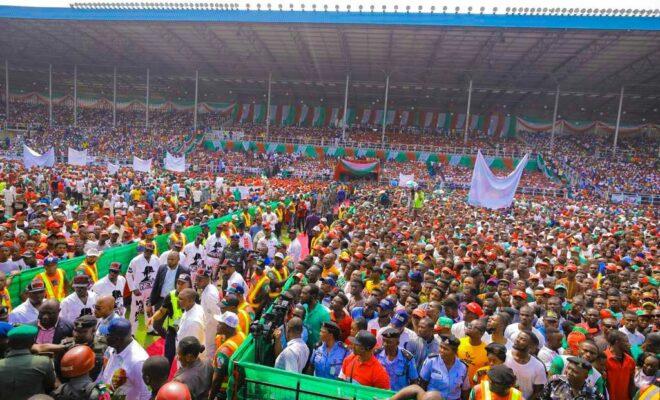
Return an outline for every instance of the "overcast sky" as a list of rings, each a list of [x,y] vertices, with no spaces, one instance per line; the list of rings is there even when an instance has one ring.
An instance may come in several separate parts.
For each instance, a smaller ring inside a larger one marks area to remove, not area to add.
[[[305,4],[307,10],[311,10],[311,5],[316,4],[318,9],[322,9],[323,4],[327,4],[330,9],[334,10],[335,5],[340,5],[341,9],[345,10],[347,4],[351,4],[352,9],[356,9],[361,3],[367,10],[372,3],[377,10],[381,10],[383,4],[387,5],[388,10],[393,11],[394,4],[399,5],[399,11],[404,10],[406,5],[410,5],[412,10],[416,10],[419,5],[423,6],[424,10],[429,10],[433,4],[438,11],[445,5],[452,11],[457,5],[467,12],[467,7],[472,6],[475,11],[484,6],[488,12],[497,6],[501,13],[506,7],[551,7],[572,8],[576,7],[585,8],[606,8],[655,9],[660,8],[660,2],[656,0],[629,0],[623,3],[619,0],[546,0],[483,0],[479,1],[469,0],[452,0],[448,2],[443,2],[424,0],[377,1],[343,0],[324,1],[320,0],[301,1],[297,0],[254,0],[252,1],[233,1],[243,6],[249,2],[254,10],[257,3],[261,3],[263,9],[269,1],[275,9],[279,3],[283,4],[285,9],[289,9],[289,4],[293,4],[296,9],[301,4]],[[0,5],[42,6],[51,7],[67,7],[74,1],[64,0],[0,0]],[[158,2],[214,3],[222,1],[204,0],[163,0]],[[132,2],[120,0],[108,0],[104,2]],[[155,1],[149,0],[141,0],[145,3]]]

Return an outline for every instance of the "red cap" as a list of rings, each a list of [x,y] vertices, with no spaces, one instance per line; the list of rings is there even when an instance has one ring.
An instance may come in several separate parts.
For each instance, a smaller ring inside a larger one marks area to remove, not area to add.
[[[525,292],[518,290],[513,290],[512,295],[514,297],[520,297],[524,299],[525,300],[527,300],[527,295]]]
[[[553,288],[544,288],[543,290],[543,294],[546,295],[546,294],[550,296],[554,296],[555,294],[555,292]]]
[[[577,270],[577,266],[573,264],[570,264],[565,268],[569,271],[576,272]]]
[[[479,304],[475,302],[470,302],[472,303],[468,303],[465,307],[466,310],[471,312],[476,315],[480,318],[484,315],[484,311],[483,310]]]

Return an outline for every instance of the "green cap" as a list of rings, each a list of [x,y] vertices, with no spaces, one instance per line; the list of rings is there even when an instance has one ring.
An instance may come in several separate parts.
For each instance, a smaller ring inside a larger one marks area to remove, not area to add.
[[[442,316],[444,317],[440,317],[437,322],[437,325],[451,328],[454,322],[453,321],[451,318],[446,317]]]
[[[21,325],[14,328],[9,331],[7,335],[8,339],[15,338],[19,338],[23,339],[30,338],[36,338],[39,329],[35,326],[29,325]]]

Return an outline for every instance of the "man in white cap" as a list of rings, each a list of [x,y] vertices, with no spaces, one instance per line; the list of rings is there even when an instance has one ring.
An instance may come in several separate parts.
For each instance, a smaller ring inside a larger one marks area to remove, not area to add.
[[[62,300],[61,306],[60,317],[65,321],[72,323],[79,317],[85,315],[93,315],[94,306],[97,298],[95,293],[88,290],[91,284],[91,280],[87,274],[78,271],[78,274],[74,277],[72,285],[74,292]]]
[[[246,336],[245,334],[237,330],[239,321],[238,317],[235,313],[226,311],[221,315],[214,315],[214,319],[218,322],[217,327],[217,335],[227,338],[219,347],[213,359],[214,372],[209,397],[209,399],[214,399],[220,393],[220,398],[225,398],[221,395],[226,393],[229,361],[234,353],[242,344]]]
[[[98,258],[101,254],[98,249],[94,248],[89,248],[85,254],[86,256],[82,263],[76,268],[76,271],[82,271],[90,277],[92,284],[98,281],[98,272],[96,264]]]

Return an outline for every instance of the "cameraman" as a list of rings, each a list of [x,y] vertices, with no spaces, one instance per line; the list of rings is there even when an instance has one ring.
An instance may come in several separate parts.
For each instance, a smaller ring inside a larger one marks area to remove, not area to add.
[[[286,331],[286,324],[290,319],[295,317],[299,318],[304,321],[306,316],[306,311],[302,305],[298,304],[294,308],[292,312],[286,321],[273,332],[274,339],[274,348],[275,356],[278,356],[287,346],[288,341]],[[302,332],[301,337],[306,343],[309,335],[307,327],[303,324]]]

